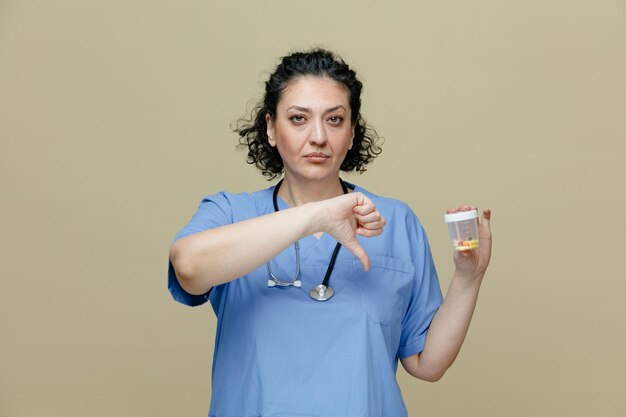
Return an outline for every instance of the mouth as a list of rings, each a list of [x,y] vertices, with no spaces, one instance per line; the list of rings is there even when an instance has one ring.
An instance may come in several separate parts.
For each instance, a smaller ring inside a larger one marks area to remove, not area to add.
[[[306,162],[307,160],[309,163],[318,164],[323,164],[327,161],[329,160],[330,156],[320,152],[315,152],[305,155]]]
[[[321,159],[325,159],[329,158],[329,156],[323,153],[317,152],[313,153],[310,153],[304,156],[307,158]]]

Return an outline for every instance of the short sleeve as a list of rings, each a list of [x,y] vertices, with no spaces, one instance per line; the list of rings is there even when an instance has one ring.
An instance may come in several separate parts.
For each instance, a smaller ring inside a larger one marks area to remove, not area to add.
[[[196,212],[186,226],[177,233],[174,241],[187,236],[206,230],[232,223],[232,208],[229,200],[224,193],[219,193],[214,195],[204,197],[201,202]],[[169,262],[168,273],[168,289],[175,300],[183,304],[190,306],[197,306],[205,303],[209,298],[209,293],[198,295],[191,294],[185,291],[180,285],[171,262]]]
[[[415,269],[414,283],[411,292],[410,300],[402,324],[400,344],[397,356],[401,359],[423,351],[427,332],[434,315],[442,303],[443,299],[436,270],[432,257],[426,233],[414,215],[408,218],[409,239],[411,243],[412,259]]]

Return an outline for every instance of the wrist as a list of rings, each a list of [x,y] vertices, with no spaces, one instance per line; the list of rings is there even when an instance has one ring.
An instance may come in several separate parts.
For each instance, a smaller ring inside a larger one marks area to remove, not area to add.
[[[479,272],[481,273],[474,272],[462,271],[457,268],[454,273],[453,278],[454,281],[457,281],[472,285],[480,285],[484,276],[484,272]]]
[[[305,219],[304,225],[305,225],[303,232],[303,237],[306,236],[312,235],[316,233],[324,231],[322,226],[324,214],[325,210],[321,206],[319,202],[310,202],[297,207],[296,209],[302,210],[302,214]]]

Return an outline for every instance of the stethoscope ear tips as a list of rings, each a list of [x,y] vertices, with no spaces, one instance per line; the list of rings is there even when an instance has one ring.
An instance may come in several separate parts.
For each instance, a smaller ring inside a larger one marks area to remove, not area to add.
[[[285,287],[293,285],[295,287],[299,287],[303,286],[301,280],[296,280],[292,282],[285,283],[283,282],[277,282],[276,280],[272,279],[268,279],[267,284],[268,287],[280,286]]]

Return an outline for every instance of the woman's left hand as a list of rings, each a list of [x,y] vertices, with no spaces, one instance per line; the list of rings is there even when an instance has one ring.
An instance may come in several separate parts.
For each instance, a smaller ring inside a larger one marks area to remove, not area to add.
[[[483,277],[490,261],[492,246],[492,236],[490,226],[491,210],[485,209],[483,212],[483,218],[478,220],[478,228],[479,246],[476,250],[459,251],[455,251],[454,258],[457,273],[470,277]],[[464,205],[457,208],[449,208],[446,213],[453,213],[472,210],[479,210],[474,206]]]

